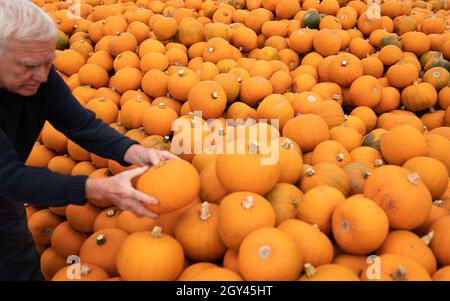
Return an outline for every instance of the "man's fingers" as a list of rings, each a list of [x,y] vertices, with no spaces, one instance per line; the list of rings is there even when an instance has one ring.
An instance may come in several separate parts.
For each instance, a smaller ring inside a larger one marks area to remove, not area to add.
[[[150,211],[146,207],[141,204],[137,203],[133,208],[133,210],[132,211],[137,215],[141,217],[143,216],[155,219],[159,218],[159,215]]]
[[[121,174],[131,179],[144,173],[148,168],[148,166],[144,166],[142,167],[141,167],[126,171],[122,172]]]
[[[158,204],[158,200],[157,199],[146,194],[142,192],[137,190],[133,190],[133,198],[134,198],[139,201],[145,203],[152,205],[156,205]]]
[[[182,159],[177,156],[167,151],[162,151],[159,153],[164,160],[168,160],[172,159],[176,160],[180,160]]]

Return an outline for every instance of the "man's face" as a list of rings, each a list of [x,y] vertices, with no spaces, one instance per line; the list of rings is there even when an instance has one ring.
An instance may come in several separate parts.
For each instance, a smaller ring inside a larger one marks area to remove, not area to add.
[[[55,56],[55,41],[41,42],[19,42],[11,40],[6,48],[0,58],[0,88],[5,88],[10,92],[25,96],[31,96],[35,94],[41,84],[46,82]]]

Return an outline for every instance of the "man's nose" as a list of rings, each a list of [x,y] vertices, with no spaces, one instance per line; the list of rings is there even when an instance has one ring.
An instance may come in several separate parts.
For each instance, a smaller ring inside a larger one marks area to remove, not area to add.
[[[44,66],[40,66],[40,67],[36,69],[33,73],[32,79],[39,82],[40,83],[46,82],[48,77],[48,71],[46,67]]]

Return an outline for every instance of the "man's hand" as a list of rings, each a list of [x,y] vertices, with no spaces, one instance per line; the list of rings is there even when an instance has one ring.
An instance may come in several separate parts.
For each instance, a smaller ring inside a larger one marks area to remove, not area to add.
[[[148,195],[133,188],[131,181],[134,177],[138,176],[145,172],[148,168],[147,166],[123,172],[109,178],[93,179],[88,179],[86,183],[86,198],[91,199],[98,199],[96,200],[106,199],[112,202],[117,207],[122,210],[129,210],[139,216],[146,216],[154,219],[159,217],[158,215],[148,210],[142,203],[145,203],[154,205],[158,203],[156,199]]]
[[[145,148],[137,144],[130,147],[125,154],[124,159],[126,162],[140,166],[155,165],[160,161],[172,159],[180,159],[179,157],[167,151],[162,151],[150,148]]]

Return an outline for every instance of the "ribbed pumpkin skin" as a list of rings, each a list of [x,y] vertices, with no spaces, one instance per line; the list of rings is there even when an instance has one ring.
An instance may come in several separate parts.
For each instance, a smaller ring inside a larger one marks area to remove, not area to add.
[[[316,273],[313,277],[309,277],[305,274],[298,280],[303,281],[360,281],[359,277],[350,269],[344,266],[336,264],[325,264],[327,265],[322,265],[316,268]]]

